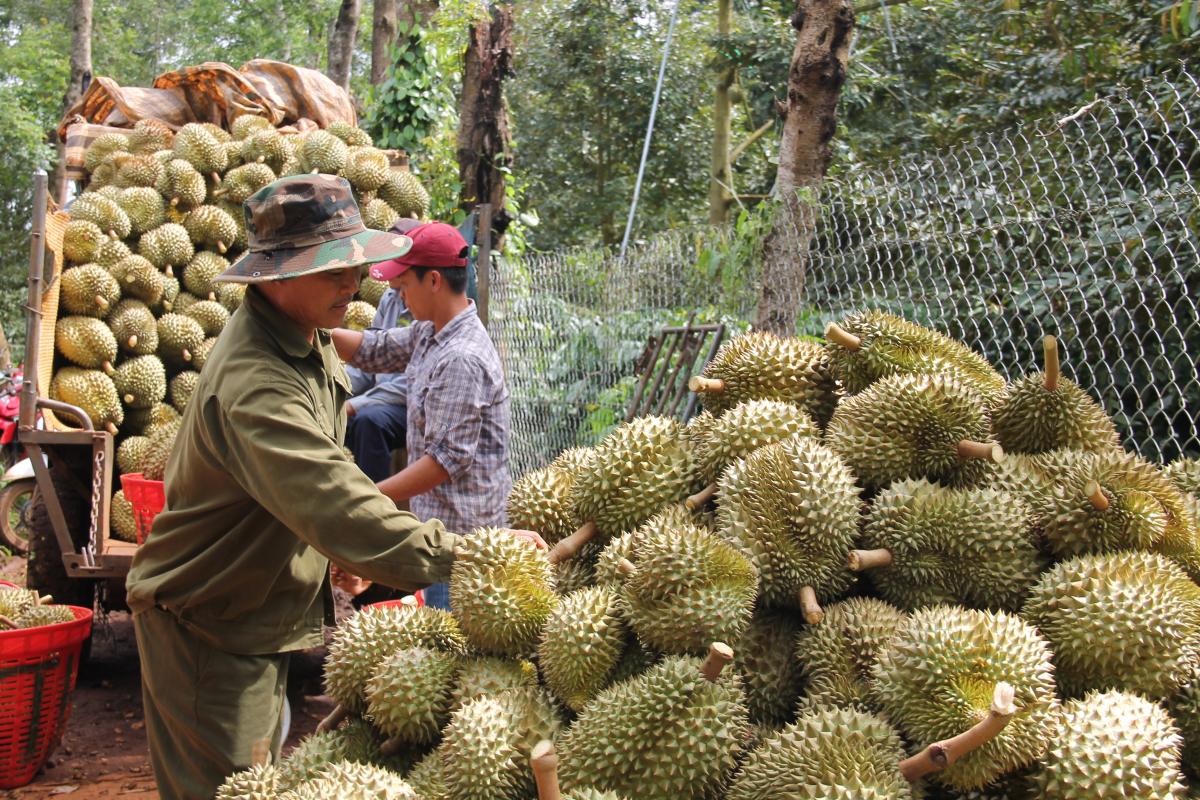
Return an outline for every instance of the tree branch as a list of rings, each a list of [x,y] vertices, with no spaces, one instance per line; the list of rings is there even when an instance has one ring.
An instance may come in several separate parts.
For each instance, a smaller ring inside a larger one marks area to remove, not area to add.
[[[871,0],[854,9],[856,14],[861,14],[870,12],[885,7],[889,7],[908,3],[912,0]]]
[[[733,149],[730,155],[730,164],[735,163],[740,156],[747,148],[772,129],[775,120],[769,120],[753,132],[742,142]]]

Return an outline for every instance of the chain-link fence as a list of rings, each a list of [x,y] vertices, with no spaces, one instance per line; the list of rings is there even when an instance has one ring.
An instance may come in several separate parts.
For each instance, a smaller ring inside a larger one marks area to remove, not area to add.
[[[800,294],[797,334],[819,336],[827,322],[864,307],[887,310],[960,338],[985,356],[1009,379],[1040,369],[1040,342],[1047,332],[1059,337],[1065,372],[1101,402],[1115,420],[1127,447],[1157,462],[1200,453],[1200,378],[1200,83],[1185,72],[1098,101],[1061,120],[1048,120],[927,157],[883,166],[857,166],[827,181],[816,199],[819,217]],[[727,321],[732,335],[747,328],[755,313],[762,241],[769,223],[747,214],[735,228],[673,231],[635,245],[623,260],[607,250],[580,250],[533,256],[494,265],[490,303],[493,332],[506,362],[513,401],[512,467],[519,474],[573,445],[592,443],[623,417],[635,383],[634,364],[650,334],[695,312],[697,322]]]

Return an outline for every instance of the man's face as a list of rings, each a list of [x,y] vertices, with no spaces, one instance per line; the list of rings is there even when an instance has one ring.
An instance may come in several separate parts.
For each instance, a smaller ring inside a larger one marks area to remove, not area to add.
[[[437,297],[437,287],[441,282],[441,275],[434,271],[428,272],[423,279],[419,279],[414,271],[410,269],[389,281],[389,286],[400,292],[405,305],[409,310],[415,320],[420,321],[433,319],[432,314]]]
[[[346,269],[330,270],[265,284],[272,302],[278,309],[306,331],[318,328],[334,328],[342,324],[348,306],[357,291],[364,268],[355,267]]]

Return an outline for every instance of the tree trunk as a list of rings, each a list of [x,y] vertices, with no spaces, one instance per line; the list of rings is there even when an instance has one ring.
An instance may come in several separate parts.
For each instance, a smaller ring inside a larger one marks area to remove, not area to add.
[[[71,23],[72,38],[70,56],[69,78],[61,109],[63,114],[73,107],[83,96],[91,82],[93,74],[91,38],[92,34],[93,0],[76,0],[73,4]],[[49,134],[50,140],[56,147],[58,157],[49,184],[52,194],[60,204],[66,201],[66,183],[63,179],[62,174],[65,143],[58,140],[56,126]]]
[[[371,57],[371,83],[376,86],[383,82],[387,68],[390,64],[391,50],[397,36],[397,0],[374,0]]]
[[[727,66],[718,74],[714,109],[714,132],[711,158],[709,204],[709,222],[717,226],[727,221],[729,204],[732,199],[732,183],[730,150],[731,118],[730,88],[734,77],[733,66]],[[718,35],[728,36],[732,28],[732,0],[718,0]]]
[[[824,178],[832,157],[830,142],[835,133],[837,103],[846,75],[854,18],[851,0],[798,0],[792,23],[798,34],[790,66],[786,114],[780,148],[775,192],[780,200],[769,235],[764,240],[763,267],[755,328],[787,336],[792,336],[804,287],[809,247],[816,229],[815,193]]]
[[[497,234],[503,233],[509,221],[504,209],[505,192],[504,171],[511,163],[509,126],[502,91],[503,79],[511,74],[512,40],[512,11],[510,5],[497,3],[490,6],[490,18],[473,27],[464,61],[462,94],[459,106],[459,125],[457,137],[457,153],[461,184],[461,206],[469,212],[478,203],[490,203],[493,208],[493,228]]]
[[[327,73],[331,80],[348,91],[353,57],[355,48],[360,11],[360,0],[342,0],[334,26],[328,42],[328,64]]]

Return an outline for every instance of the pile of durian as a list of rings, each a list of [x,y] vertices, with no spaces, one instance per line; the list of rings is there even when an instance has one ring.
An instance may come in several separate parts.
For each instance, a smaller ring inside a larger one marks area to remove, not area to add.
[[[41,627],[75,620],[75,616],[69,606],[53,604],[53,598],[48,595],[41,595],[36,591],[5,584],[0,586],[0,631]]]
[[[753,332],[729,341],[691,383],[705,409],[688,424],[650,416],[621,425],[595,447],[571,450],[516,482],[507,506],[511,526],[537,530],[552,547],[543,552],[496,530],[476,530],[464,540],[449,583],[453,612],[413,606],[367,607],[336,628],[325,666],[326,687],[338,710],[283,760],[231,776],[218,798],[422,798],[426,800],[635,800],[821,798],[832,800],[1184,798],[1186,772],[1200,769],[1200,538],[1197,526],[1200,463],[1183,459],[1165,469],[1122,451],[1112,420],[1059,369],[1056,341],[1045,341],[1045,369],[1009,384],[977,353],[939,333],[884,313],[864,312],[829,327],[826,344]]]
[[[246,250],[247,236],[242,202],[278,177],[313,172],[341,175],[350,181],[367,227],[386,231],[399,216],[427,217],[430,197],[416,176],[390,167],[388,155],[374,147],[367,132],[343,122],[305,134],[285,134],[261,117],[249,115],[236,118],[228,131],[210,123],[185,125],[176,132],[156,120],[142,120],[127,132],[99,135],[86,151],[87,189],[71,203],[63,244],[66,267],[61,277],[60,310],[55,332],[56,360],[49,396],[84,409],[96,425],[118,436],[117,466],[120,473],[143,473],[147,479],[161,480],[180,419],[207,358],[227,320],[242,302],[246,286],[213,280]],[[370,325],[387,284],[365,277],[343,323],[358,330]],[[117,539],[136,541],[136,528],[131,504],[119,489],[112,500],[112,533]]]

